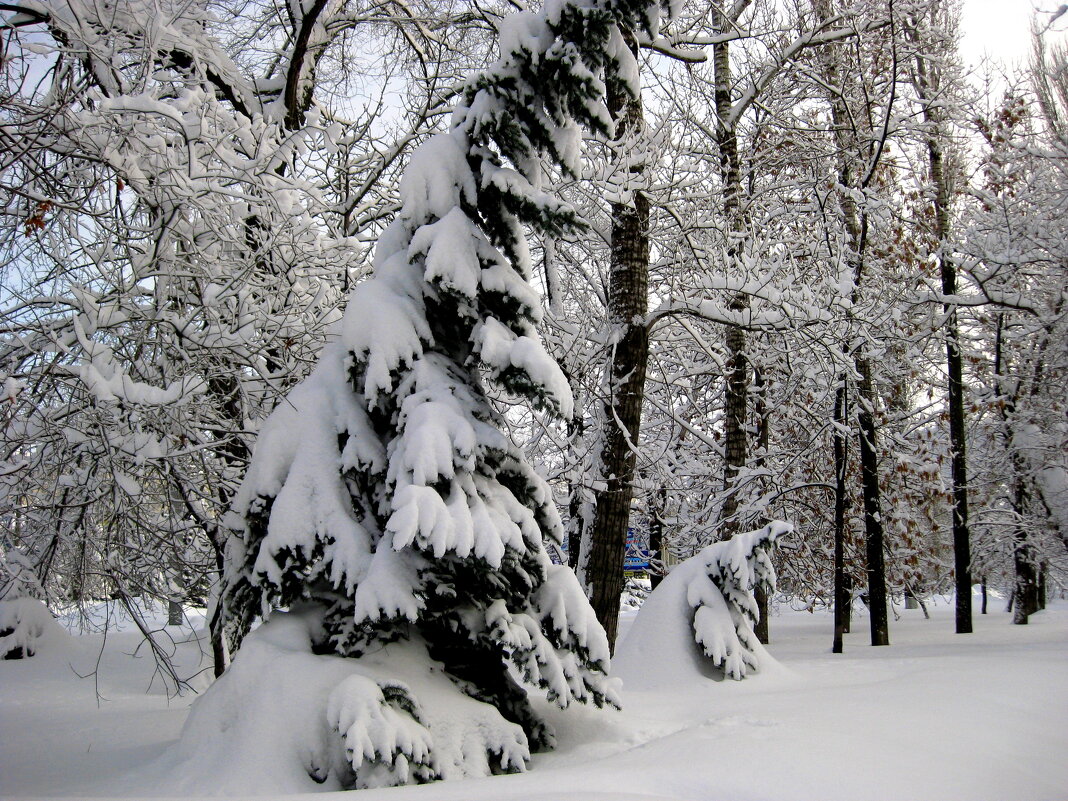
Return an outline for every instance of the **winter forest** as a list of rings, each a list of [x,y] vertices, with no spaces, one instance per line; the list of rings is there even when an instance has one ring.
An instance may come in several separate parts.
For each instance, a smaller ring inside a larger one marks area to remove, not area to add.
[[[962,0],[0,0],[0,796],[278,796],[357,789],[373,800],[1063,799],[1068,774],[1068,147],[1068,10],[1004,2],[999,13],[1030,25],[1019,59],[965,56]]]

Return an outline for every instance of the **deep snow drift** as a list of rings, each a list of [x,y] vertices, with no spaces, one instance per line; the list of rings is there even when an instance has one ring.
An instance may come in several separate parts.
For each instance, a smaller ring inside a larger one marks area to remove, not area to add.
[[[830,654],[831,620],[827,612],[811,614],[780,607],[772,620],[771,654],[778,662],[740,682],[693,677],[687,682],[663,680],[674,672],[662,661],[623,692],[624,712],[586,710],[557,721],[558,749],[535,757],[527,774],[359,792],[361,801],[638,801],[688,801],[917,799],[1064,799],[1068,781],[1068,602],[1056,602],[1025,627],[1013,627],[1002,608],[975,619],[975,635],[952,634],[952,605],[943,599],[932,606],[932,621],[911,609],[892,622],[890,648],[869,648],[863,610],[858,608],[843,656]],[[260,749],[218,741],[218,758],[209,764],[184,764],[173,748],[193,695],[168,700],[168,690],[136,633],[50,637],[33,659],[0,662],[0,796],[188,796],[199,794],[277,795],[292,789],[271,785],[271,743],[296,722],[281,699],[274,716],[257,720]],[[182,674],[201,690],[211,681],[207,663],[189,629],[162,627],[167,647],[173,645]]]

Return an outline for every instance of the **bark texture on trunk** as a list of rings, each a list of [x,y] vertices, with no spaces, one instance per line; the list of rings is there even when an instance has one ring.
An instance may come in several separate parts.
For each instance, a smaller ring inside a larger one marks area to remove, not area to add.
[[[768,385],[763,373],[760,369],[754,367],[753,380],[754,412],[757,420],[755,468],[760,472],[766,465],[766,457],[769,449],[771,416],[770,406],[767,402]],[[760,642],[765,645],[770,644],[770,599],[762,587],[757,587],[754,594],[758,610],[758,619],[754,631]],[[758,526],[770,522],[766,517],[758,521]]]
[[[972,633],[971,563],[969,527],[963,373],[956,305],[948,301],[944,304],[948,383],[947,389],[950,432],[952,495],[952,520],[956,598],[956,633]],[[931,177],[935,198],[935,238],[938,244],[938,257],[943,296],[950,298],[956,294],[956,268],[948,251],[950,231],[949,203],[950,199],[942,149],[942,111],[933,102],[932,74],[924,57],[918,60],[917,78],[924,106],[924,118],[930,132],[927,143]]]
[[[663,564],[664,560],[666,543],[664,535],[664,517],[667,495],[666,490],[661,486],[653,496],[653,503],[649,523],[650,532],[649,537],[649,546],[652,558]],[[664,574],[654,569],[650,574],[651,589],[655,590],[664,578]]]
[[[596,510],[590,533],[590,550],[585,576],[591,590],[591,603],[613,649],[617,632],[620,597],[624,587],[623,566],[626,538],[629,521],[648,354],[648,331],[645,320],[648,309],[649,203],[645,194],[637,188],[631,194],[631,203],[612,203],[612,238],[609,295],[609,321],[616,335],[610,374],[610,391],[605,410],[605,437],[601,454],[604,488],[596,492]],[[609,108],[616,122],[616,140],[621,142],[643,128],[641,99],[628,97],[618,86],[609,90]],[[635,186],[640,188],[644,164],[630,167]],[[633,35],[625,32],[633,51],[638,49]]]
[[[736,480],[747,459],[747,439],[746,426],[749,364],[746,352],[746,335],[743,329],[734,325],[727,325],[725,337],[727,368],[724,403],[724,464],[723,483],[724,499],[720,512],[720,538],[725,539],[738,531],[739,525],[737,518],[738,500]],[[722,42],[712,45],[715,87],[714,96],[718,121],[717,142],[723,191],[723,212],[728,234],[727,259],[732,262],[737,258],[739,246],[745,228],[741,203],[743,190],[736,130],[732,122],[732,82],[729,43]],[[748,307],[748,298],[740,293],[729,303],[732,311],[745,311]],[[729,31],[730,21],[721,13],[717,21],[721,31]]]
[[[1039,574],[1034,553],[1029,541],[1028,531],[1025,522],[1031,501],[1028,483],[1025,477],[1026,465],[1022,456],[1018,451],[1014,451],[1012,461],[1015,474],[1013,498],[1013,508],[1019,522],[1014,533],[1014,562],[1015,576],[1013,622],[1018,625],[1027,625],[1030,616],[1039,610]]]
[[[843,432],[847,419],[845,378],[843,375],[835,395],[833,444],[835,473],[834,547],[834,633],[832,647],[832,653],[842,653],[844,649],[844,635],[849,629],[849,609],[852,600],[850,591],[846,586],[845,545],[846,480],[847,456],[845,436]]]
[[[872,645],[889,645],[882,518],[880,513],[881,495],[878,473],[877,427],[875,418],[876,400],[871,364],[863,342],[858,340],[846,349],[852,356],[855,370],[859,377],[857,385],[857,428],[861,465],[861,488],[863,496],[868,586],[868,601]],[[857,128],[858,117],[849,110],[842,94],[842,72],[829,47],[821,49],[821,65],[826,85],[831,89],[829,96],[833,134],[838,153],[840,190],[838,197],[844,227],[848,237],[849,249],[846,257],[853,271],[853,304],[857,303],[863,280],[868,227],[867,212],[858,206],[851,190],[866,189],[865,177],[858,180],[854,172],[854,161],[862,156],[870,162],[877,159],[879,151],[870,120],[860,120],[863,130]],[[832,17],[829,4],[824,0],[820,0],[814,7],[823,25]],[[869,163],[868,178],[875,173]]]
[[[998,314],[996,323],[995,336],[994,370],[1000,405],[1002,435],[1005,447],[1009,454],[1012,471],[1012,506],[1017,522],[1013,535],[1013,558],[1015,574],[1014,589],[1009,601],[1008,611],[1013,612],[1013,624],[1022,625],[1028,624],[1029,616],[1038,610],[1038,574],[1026,524],[1031,505],[1031,488],[1028,478],[1029,469],[1026,458],[1015,444],[1012,435],[1017,409],[1018,384],[1005,378],[1009,370],[1003,348],[1004,314]]]
[[[862,491],[864,510],[868,587],[868,602],[871,632],[871,645],[876,646],[889,645],[884,553],[884,536],[880,504],[881,494],[879,484],[877,452],[877,431],[874,416],[875,395],[872,381],[870,363],[862,353],[857,353],[856,366],[861,378],[858,388],[860,397],[858,414]]]

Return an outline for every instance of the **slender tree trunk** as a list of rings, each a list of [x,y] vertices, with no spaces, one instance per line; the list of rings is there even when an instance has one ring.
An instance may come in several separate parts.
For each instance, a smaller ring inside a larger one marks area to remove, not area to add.
[[[748,383],[748,363],[745,331],[737,325],[728,325],[726,329],[727,372],[724,403],[724,466],[723,483],[724,499],[720,512],[720,538],[727,538],[738,531],[740,523],[737,519],[738,497],[737,477],[745,464],[747,455],[746,427]],[[727,258],[730,263],[737,259],[739,243],[744,233],[744,222],[741,211],[742,187],[736,128],[730,123],[732,108],[731,87],[732,82],[728,42],[713,44],[713,57],[715,88],[714,95],[718,120],[717,139],[724,196],[723,211],[728,233]],[[744,312],[748,307],[748,298],[740,293],[730,303],[731,311]],[[728,30],[728,20],[720,14],[718,23],[721,30]]]
[[[931,96],[936,89],[938,75],[932,73],[926,58],[919,56],[917,60],[916,82],[929,132],[927,140],[930,172],[935,196],[935,237],[938,244],[938,257],[943,294],[947,299],[944,304],[948,383],[947,389],[950,432],[952,495],[953,501],[952,520],[956,598],[956,633],[972,633],[971,567],[966,458],[966,441],[962,360],[956,307],[951,298],[956,295],[956,268],[948,251],[950,246],[949,188],[945,173],[942,149],[942,111]]]
[[[860,378],[858,384],[857,421],[861,468],[861,487],[863,495],[871,640],[873,646],[889,644],[883,540],[877,453],[876,398],[873,384],[871,365],[863,343],[858,342],[851,349],[855,369]],[[842,94],[841,71],[829,48],[821,48],[822,66],[826,85],[831,88],[829,95],[832,127],[839,160],[839,182],[843,189],[838,193],[844,226],[849,238],[848,261],[852,267],[854,287],[852,301],[857,303],[863,278],[868,227],[867,213],[858,206],[850,190],[867,188],[865,182],[854,178],[853,160],[863,153],[864,158],[874,161],[880,151],[873,138],[863,147],[856,126],[856,116],[850,113]],[[830,18],[830,6],[825,0],[815,5],[816,13],[824,25]],[[868,119],[864,124],[866,133],[873,129]],[[874,171],[869,167],[869,177]]]
[[[966,457],[966,440],[962,367],[956,311],[947,304],[946,337],[948,376],[948,398],[950,422],[951,468],[953,487],[953,533],[956,600],[956,633],[972,633],[971,566]],[[943,291],[946,295],[955,295],[955,271],[949,258],[943,253],[941,258]]]
[[[1029,622],[1029,616],[1039,610],[1039,578],[1034,551],[1030,543],[1029,534],[1026,523],[1028,510],[1030,506],[1030,495],[1025,473],[1026,465],[1022,456],[1014,450],[1012,459],[1015,476],[1015,484],[1013,496],[1013,507],[1018,521],[1014,534],[1014,565],[1016,577],[1014,592],[1015,604],[1013,623],[1023,626]]]
[[[1019,625],[1027,625],[1029,616],[1037,610],[1037,578],[1033,551],[1030,546],[1026,522],[1031,501],[1027,477],[1028,467],[1024,456],[1015,445],[1012,435],[1013,419],[1016,413],[1017,388],[1009,389],[1005,378],[1007,367],[1003,351],[1004,314],[998,314],[996,319],[994,365],[994,371],[999,400],[1004,445],[1010,457],[1013,484],[1012,505],[1016,520],[1016,524],[1013,536],[1013,556],[1015,580],[1007,611],[1013,612],[1013,623]]]
[[[844,627],[843,632],[847,634],[851,633],[851,623],[852,619],[853,603],[855,595],[855,585],[853,576],[847,572],[843,580],[843,589],[845,604],[843,611],[843,623]]]
[[[223,607],[220,598],[216,597],[214,611],[209,622],[209,636],[213,658],[213,673],[216,678],[220,677],[225,671],[229,664],[229,653],[227,647],[222,616]],[[225,570],[224,545],[219,535],[210,538],[212,542],[218,574],[221,580]]]
[[[221,418],[236,424],[243,420],[243,401],[240,382],[236,376],[216,375],[208,380],[208,392],[219,409]],[[221,429],[213,432],[217,439],[216,449],[228,467],[243,469],[249,461],[251,453],[248,443],[235,432]],[[209,621],[209,633],[213,656],[214,676],[219,677],[225,671],[229,661],[224,625],[222,604],[216,599],[216,608]],[[225,535],[216,522],[203,524],[214,551],[218,579],[221,583],[225,568]],[[225,484],[221,484],[217,491],[220,508],[228,508],[233,494]],[[236,650],[240,644],[239,636],[231,645]]]
[[[634,188],[630,204],[612,204],[612,243],[608,310],[610,324],[617,333],[610,374],[610,392],[605,411],[605,438],[601,454],[604,488],[596,492],[596,511],[590,534],[590,553],[585,576],[591,588],[591,604],[613,647],[616,639],[620,598],[624,585],[623,564],[629,519],[648,354],[648,332],[644,319],[648,311],[649,203],[641,187],[645,165],[638,164],[631,167]],[[609,90],[608,106],[616,122],[616,140],[622,144],[629,135],[637,134],[643,126],[641,99],[628,97],[618,85]],[[625,32],[633,52],[638,49],[632,33]]]
[[[663,518],[666,504],[666,489],[660,486],[654,494],[649,523],[650,528],[649,543],[651,558],[663,563],[665,554],[664,522]],[[655,590],[664,578],[663,573],[653,570],[650,574],[651,589]]]
[[[568,565],[577,573],[579,569],[583,540],[586,530],[583,508],[583,477],[577,474],[577,468],[572,467],[572,476],[569,480],[568,513],[568,552]],[[576,418],[568,422],[568,434],[569,448],[572,454],[574,462],[579,462],[575,455],[575,446],[582,433],[580,413],[576,412]]]
[[[753,386],[754,390],[754,409],[757,421],[756,450],[757,454],[754,466],[759,470],[765,467],[770,440],[770,410],[767,401],[768,385],[761,370],[754,368]],[[754,631],[759,641],[766,645],[770,643],[770,600],[762,587],[757,587],[754,594],[758,610],[758,619]],[[766,518],[760,524],[767,524]]]
[[[1013,623],[1019,625],[1028,625],[1030,615],[1037,611],[1037,578],[1030,550],[1026,543],[1026,533],[1017,534],[1016,546],[1014,550],[1014,564],[1016,575],[1016,582],[1013,596],[1015,603]]]
[[[877,437],[874,416],[875,395],[872,382],[870,363],[860,351],[856,358],[856,365],[861,377],[858,388],[860,396],[858,414],[862,490],[865,523],[869,614],[871,629],[871,645],[876,646],[889,645],[887,600],[886,595],[883,530],[880,503],[880,493],[877,458]]]
[[[844,431],[847,419],[846,398],[846,376],[842,376],[835,395],[833,442],[835,472],[834,547],[834,635],[832,647],[832,653],[842,653],[844,648],[843,635],[849,631],[849,612],[851,604],[851,591],[846,585],[845,544],[846,527],[845,529],[847,451]]]

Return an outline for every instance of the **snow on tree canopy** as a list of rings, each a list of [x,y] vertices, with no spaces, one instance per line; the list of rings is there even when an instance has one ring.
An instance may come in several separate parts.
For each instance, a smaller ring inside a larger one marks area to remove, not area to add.
[[[645,690],[693,680],[694,675],[715,677],[715,670],[738,681],[770,660],[753,631],[759,614],[753,591],[760,586],[770,595],[775,589],[775,573],[768,553],[778,538],[793,532],[792,524],[776,521],[757,531],[736,534],[731,539],[709,545],[693,557],[678,565],[646,600],[615,656],[615,674],[624,680],[625,685]]]
[[[486,380],[564,418],[573,413],[569,384],[536,335],[540,301],[531,288],[525,228],[550,236],[581,229],[574,210],[539,186],[544,156],[573,170],[580,126],[606,133],[611,125],[605,102],[605,67],[626,76],[635,70],[616,26],[641,27],[655,37],[660,6],[649,0],[547,0],[541,12],[517,14],[501,26],[501,59],[468,82],[447,134],[436,135],[415,152],[401,182],[401,209],[376,246],[374,275],[352,292],[336,343],[325,350],[315,371],[268,420],[232,512],[223,603],[236,640],[273,607],[313,604],[320,616],[315,651],[354,657],[381,652],[398,639],[426,651],[468,696],[486,703],[512,733],[467,759],[469,772],[522,769],[531,749],[552,746],[552,736],[528,700],[528,689],[540,689],[561,708],[573,702],[618,705],[606,637],[569,568],[551,565],[542,543],[545,536],[559,542],[562,528],[548,488],[507,437],[483,387]],[[328,712],[338,735],[351,742],[352,770],[359,775],[363,759],[375,764],[375,782],[404,783],[443,775],[436,765],[442,733],[419,722],[420,699],[352,682]],[[365,748],[368,732],[386,727],[398,737],[395,748]],[[518,759],[510,737],[522,745]]]

